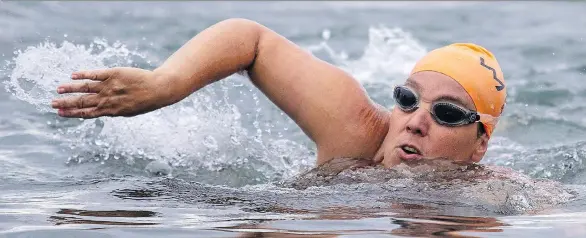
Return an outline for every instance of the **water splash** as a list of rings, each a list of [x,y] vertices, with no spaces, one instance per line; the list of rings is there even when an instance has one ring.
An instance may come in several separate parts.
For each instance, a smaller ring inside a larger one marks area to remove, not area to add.
[[[542,179],[550,179],[572,184],[586,184],[586,179],[584,173],[586,161],[586,142],[577,142],[577,143],[562,145],[552,145],[541,148],[533,148],[529,149],[512,145],[504,152],[502,148],[484,161],[487,164],[510,167],[533,178]],[[518,148],[517,150],[512,148]]]
[[[401,199],[426,200],[430,203],[436,199],[446,201],[456,206],[464,204],[478,207],[482,207],[500,214],[509,214],[532,211],[538,211],[544,208],[565,203],[575,198],[575,192],[571,189],[563,187],[559,182],[548,180],[534,180],[528,176],[514,171],[509,168],[479,165],[457,165],[447,161],[423,161],[409,165],[401,164],[391,169],[375,166],[365,165],[356,159],[340,158],[329,162],[291,180],[278,184],[283,187],[304,190],[325,186],[335,191],[342,191],[344,187],[361,186],[361,195],[365,189],[382,188],[394,196],[393,200]],[[383,192],[378,195],[379,199],[390,194]],[[349,166],[354,168],[339,170]]]
[[[111,66],[129,65],[133,63],[133,58],[139,57],[144,58],[139,52],[128,50],[123,44],[116,42],[111,46],[107,41],[100,39],[96,39],[87,47],[84,45],[76,45],[65,40],[59,47],[56,43],[46,41],[36,46],[30,46],[23,51],[19,50],[14,52],[16,56],[7,66],[7,70],[11,71],[9,80],[5,82],[6,90],[11,93],[19,99],[32,104],[41,112],[55,112],[49,106],[52,99],[58,96],[55,91],[57,86],[70,80],[70,76],[72,72],[83,69],[96,69]]]
[[[519,153],[526,153],[530,150],[522,145],[508,138],[504,137],[493,137],[489,142],[489,146],[485,158],[480,163],[486,164],[490,164],[494,165],[497,164],[503,166],[510,167],[514,162]]]
[[[306,47],[306,49],[313,53],[325,52],[327,56],[332,59],[333,63],[337,65],[342,69],[350,74],[363,85],[368,92],[371,98],[377,103],[388,108],[394,107],[394,102],[392,99],[392,90],[393,86],[403,83],[418,60],[427,53],[427,49],[416,39],[408,32],[400,28],[391,28],[381,25],[368,27],[368,43],[365,47],[361,56],[355,59],[349,58],[348,53],[343,50],[338,51],[331,47],[328,42],[336,36],[326,28],[322,33],[322,40],[319,44]]]
[[[357,59],[349,59],[346,51],[336,52],[328,43],[332,35],[330,31],[326,29],[322,34],[323,41],[317,45],[306,48],[311,52],[325,51],[333,60],[337,64],[343,69],[351,74],[364,85],[373,85],[392,86],[405,80],[405,76],[411,71],[417,61],[427,53],[427,49],[409,33],[400,28],[389,28],[383,25],[369,27],[368,32],[368,43],[365,47],[363,55]],[[391,91],[390,86],[388,91]]]
[[[66,164],[95,163],[106,166],[128,166],[132,171],[133,166],[148,167],[148,161],[157,161],[168,164],[174,168],[174,174],[178,173],[178,168],[191,176],[206,176],[211,179],[210,173],[218,173],[229,169],[241,171],[235,175],[249,174],[238,178],[243,183],[254,183],[291,176],[311,165],[313,160],[312,152],[300,144],[284,139],[272,140],[273,136],[265,131],[258,118],[262,112],[258,97],[250,88],[240,83],[248,79],[236,74],[227,79],[203,89],[177,104],[149,113],[130,118],[116,117],[106,117],[88,120],[62,119],[51,121],[47,124],[56,129],[55,133],[64,144],[66,153],[72,154]],[[65,41],[60,45],[50,42],[29,47],[25,50],[15,52],[16,56],[7,68],[11,73],[5,83],[7,91],[13,94],[17,99],[30,103],[40,112],[54,113],[49,104],[53,98],[60,97],[54,92],[57,86],[70,80],[71,72],[82,69],[94,69],[119,66],[150,65],[142,52],[128,50],[126,46],[118,42],[111,45],[103,40],[95,40],[88,46]],[[232,102],[229,95],[238,89],[245,100],[239,104]],[[253,103],[257,109],[250,115],[242,115],[240,110]],[[241,86],[235,87],[227,87],[231,84]],[[268,124],[268,128],[276,126]],[[250,173],[242,170],[255,171]]]

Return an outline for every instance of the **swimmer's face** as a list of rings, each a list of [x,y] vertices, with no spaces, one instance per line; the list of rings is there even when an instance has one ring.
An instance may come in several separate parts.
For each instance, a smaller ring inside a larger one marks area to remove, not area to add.
[[[424,103],[417,110],[409,112],[403,111],[396,105],[392,111],[389,130],[382,147],[382,158],[378,158],[385,167],[391,167],[400,163],[429,159],[445,159],[461,163],[479,162],[486,152],[488,141],[487,135],[478,136],[478,122],[461,126],[450,127],[442,125],[436,122],[430,113],[430,104]],[[448,101],[471,110],[475,110],[472,99],[460,84],[448,76],[436,72],[424,71],[412,75],[405,84],[419,95],[420,101],[431,102],[451,97]],[[405,144],[418,151],[413,154],[410,148],[405,148]]]

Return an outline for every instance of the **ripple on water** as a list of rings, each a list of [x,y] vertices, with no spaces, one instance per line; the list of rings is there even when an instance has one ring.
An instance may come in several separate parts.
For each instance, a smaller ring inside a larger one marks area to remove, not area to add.
[[[206,184],[190,180],[174,178],[162,178],[147,186],[137,186],[113,191],[114,196],[131,200],[171,200],[199,207],[236,207],[245,212],[261,213],[314,214],[326,214],[333,209],[339,213],[346,209],[350,215],[353,211],[368,211],[363,215],[396,211],[398,204],[408,204],[425,207],[424,214],[449,215],[505,215],[535,213],[562,205],[575,199],[577,195],[575,191],[555,181],[534,179],[510,169],[493,166],[458,166],[444,163],[440,165],[427,163],[387,169],[376,166],[357,166],[353,169],[339,171],[327,167],[333,164],[328,164],[286,181],[269,184],[244,186],[239,188]],[[350,159],[340,159],[345,161],[337,164],[357,164]]]

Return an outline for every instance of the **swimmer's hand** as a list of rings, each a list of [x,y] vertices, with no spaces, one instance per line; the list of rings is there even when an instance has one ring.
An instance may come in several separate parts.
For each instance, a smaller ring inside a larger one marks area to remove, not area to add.
[[[53,100],[51,104],[53,108],[58,109],[58,115],[71,118],[83,118],[87,119],[105,116],[133,116],[146,113],[161,108],[171,103],[164,100],[169,98],[166,94],[169,83],[163,80],[152,71],[135,68],[120,67],[116,68],[74,72],[71,78],[76,81],[90,79],[83,82],[73,82],[60,85],[57,89],[58,94],[79,93],[83,93],[80,95],[70,96]]]

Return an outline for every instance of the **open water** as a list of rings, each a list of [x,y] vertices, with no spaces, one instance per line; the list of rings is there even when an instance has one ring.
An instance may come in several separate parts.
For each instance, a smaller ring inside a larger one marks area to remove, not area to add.
[[[9,237],[405,237],[452,236],[491,237],[586,237],[586,175],[584,163],[586,159],[586,60],[586,2],[169,2],[0,2],[0,186],[0,236]],[[128,66],[153,69],[194,35],[213,24],[231,17],[249,18],[268,26],[316,55],[352,73],[368,91],[375,102],[392,107],[390,86],[403,81],[417,59],[433,48],[454,42],[475,42],[494,52],[504,70],[509,90],[508,104],[481,168],[450,168],[434,170],[432,166],[402,167],[391,170],[372,168],[332,175],[327,171],[310,171],[315,161],[315,148],[298,127],[243,77],[235,75],[203,89],[180,103],[151,113],[130,118],[105,118],[86,120],[59,118],[49,106],[57,85],[67,81],[71,72],[79,69]]]

